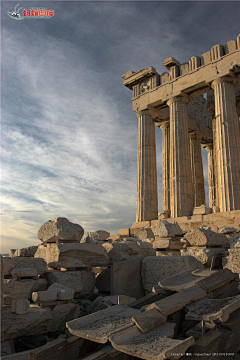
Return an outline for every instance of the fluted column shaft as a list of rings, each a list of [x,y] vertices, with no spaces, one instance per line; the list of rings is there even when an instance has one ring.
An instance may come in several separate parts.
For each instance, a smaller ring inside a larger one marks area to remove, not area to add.
[[[144,221],[149,220],[153,220],[158,218],[158,205],[157,182],[156,150],[155,141],[155,124],[151,116],[148,111],[142,111],[136,115],[138,115],[138,145],[137,168],[137,205],[136,222]]]
[[[163,198],[163,210],[170,210],[170,196],[169,171],[170,171],[169,167],[170,147],[170,132],[169,121],[165,121],[161,123],[160,127],[162,130],[163,137],[162,144],[162,174],[162,178]]]
[[[190,144],[191,166],[192,174],[192,178],[194,194],[194,206],[199,206],[203,204],[205,204],[205,197],[204,180],[203,167],[201,149],[201,135],[195,133],[191,133],[189,134]]]
[[[179,98],[173,97],[167,103],[170,108],[170,203],[171,217],[187,216],[192,214],[193,210],[193,188],[191,170],[190,147],[188,131],[188,121],[187,108],[186,104]]]
[[[210,208],[217,204],[216,201],[216,194],[215,179],[215,175],[214,156],[213,143],[210,143],[203,146],[207,151],[208,153],[208,175],[209,195],[209,206]]]
[[[240,209],[240,139],[239,122],[237,114],[235,93],[234,89],[234,85],[231,78],[223,77],[213,81],[212,86],[214,90],[215,100],[215,130],[216,134],[215,139],[216,156],[217,178],[218,178],[217,189],[218,205],[221,211],[227,211]]]

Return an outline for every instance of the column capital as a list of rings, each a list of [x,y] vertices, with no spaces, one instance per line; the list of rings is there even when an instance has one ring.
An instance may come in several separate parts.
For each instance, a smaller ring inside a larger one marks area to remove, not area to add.
[[[202,137],[202,135],[194,132],[190,132],[189,135],[190,139],[199,139],[199,141]]]
[[[170,122],[168,121],[164,121],[160,123],[158,123],[159,125],[157,126],[161,128],[161,130],[165,130],[165,129],[169,128],[170,124]]]
[[[206,144],[202,144],[202,147],[208,151],[212,150],[213,148],[213,143],[208,143]]]
[[[215,87],[221,83],[231,83],[235,86],[238,82],[238,79],[236,77],[230,76],[223,76],[218,78],[213,81],[212,80],[211,86],[214,90],[215,88]]]
[[[186,104],[190,103],[192,101],[192,97],[183,92],[182,91],[181,95],[180,95],[176,97],[171,97],[167,102],[167,106],[168,104],[169,108],[172,103],[180,102]]]
[[[135,111],[138,117],[139,116],[147,115],[151,116],[151,111],[148,109],[144,109],[146,110]]]

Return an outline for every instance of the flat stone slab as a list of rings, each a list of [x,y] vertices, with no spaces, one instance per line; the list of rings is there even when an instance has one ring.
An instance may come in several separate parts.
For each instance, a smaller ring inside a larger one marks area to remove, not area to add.
[[[162,315],[160,312],[155,309],[152,309],[150,310],[135,316],[132,319],[137,327],[141,330],[142,333],[145,333],[155,328],[161,324],[166,322],[167,321],[167,317]]]
[[[221,299],[208,299],[208,298],[200,300],[192,304],[190,304],[185,307],[188,312],[185,317],[186,320],[197,320],[214,321],[218,320],[222,322],[226,322],[229,318],[229,315],[236,310],[240,308],[240,295],[234,297],[227,298]]]
[[[189,232],[184,236],[190,244],[192,246],[224,246],[228,245],[228,239],[225,234],[220,234],[213,231],[211,229],[197,228],[198,229],[194,229]]]
[[[142,283],[145,290],[151,291],[152,287],[162,280],[169,277],[180,273],[189,270],[194,270],[203,268],[203,265],[192,256],[148,256],[143,259],[141,269],[142,279]]]
[[[11,275],[11,271],[16,268],[20,269],[21,268],[32,268],[36,270],[37,271],[37,275],[41,275],[45,273],[46,271],[47,265],[43,258],[21,257],[12,257],[14,258],[7,257],[3,257],[4,271],[4,276]]]
[[[188,304],[192,303],[191,302],[199,300],[206,296],[207,296],[207,292],[205,291],[197,285],[195,285],[190,288],[181,291],[175,294],[171,295],[152,304],[148,306],[146,310],[151,310],[149,309],[155,308],[161,312],[162,314],[166,316],[171,314],[181,309]]]
[[[161,288],[166,289],[172,291],[181,291],[190,287],[191,287],[201,280],[201,278],[196,276],[192,275],[192,270],[189,270],[165,279],[158,282],[158,284]]]
[[[192,270],[192,275],[202,277],[207,277],[213,275],[213,274],[218,272],[220,270],[214,270],[202,269],[198,269],[193,271]]]
[[[209,293],[224,285],[232,280],[236,278],[236,274],[235,274],[228,269],[223,269],[212,275],[206,278],[205,278],[198,282],[198,286],[199,286],[203,289],[208,293]]]
[[[113,347],[117,350],[122,352],[142,359],[151,360],[160,360],[169,359],[172,354],[179,354],[179,356],[175,355],[174,359],[179,359],[191,345],[193,345],[195,341],[193,337],[191,337],[185,340],[180,340],[170,339],[173,337],[175,324],[173,323],[165,323],[152,330],[144,334],[135,326],[115,334],[110,337],[110,341]]]
[[[118,331],[125,329],[134,325],[131,318],[139,314],[141,310],[134,309],[129,307],[125,305],[117,305],[80,318],[74,320],[66,323],[66,326],[71,334],[75,335],[79,337],[100,343],[105,343],[109,340],[110,335]]]
[[[163,249],[178,250],[183,248],[184,244],[184,243],[179,241],[173,240],[170,238],[162,238],[160,239],[154,240],[153,244],[153,248],[156,249]]]
[[[13,278],[14,279],[28,277],[37,277],[38,274],[36,269],[32,268],[14,268],[11,272],[11,274]]]

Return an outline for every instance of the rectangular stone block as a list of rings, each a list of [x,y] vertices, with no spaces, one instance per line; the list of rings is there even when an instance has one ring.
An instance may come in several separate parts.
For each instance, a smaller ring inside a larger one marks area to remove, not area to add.
[[[130,228],[126,228],[124,229],[119,229],[118,232],[119,235],[128,236],[130,236]]]
[[[194,207],[193,214],[194,215],[205,215],[210,213],[211,212],[210,208],[208,208],[205,206],[201,206],[197,207]]]
[[[169,74],[166,72],[165,72],[161,74],[160,77],[160,83],[161,85],[166,84],[169,82]]]
[[[187,61],[186,63],[181,64],[180,69],[180,75],[183,75],[188,74],[188,69],[189,65]]]
[[[136,229],[138,229],[146,227],[150,227],[150,221],[140,221],[142,222],[137,222],[133,223],[131,230],[132,229],[138,228]]]
[[[195,285],[191,287],[181,291],[175,294],[171,295],[148,306],[146,310],[151,310],[149,309],[155,308],[161,312],[164,316],[170,315],[181,309],[188,304],[192,303],[191,302],[199,300],[207,296],[207,292],[197,285]]]
[[[15,268],[32,268],[37,270],[37,274],[40,275],[44,274],[46,270],[47,266],[46,262],[41,258],[21,257],[15,257],[11,258],[7,257],[3,257],[4,271],[4,275],[11,275],[11,271]]]
[[[56,300],[57,300],[58,294],[57,290],[51,290],[49,291],[45,291],[33,292],[32,295],[32,299],[34,302],[41,303],[48,302],[52,302]]]
[[[162,239],[154,240],[153,244],[152,244],[154,249],[162,249],[177,250],[182,249],[184,245],[185,244],[179,241],[164,238],[160,238]]]
[[[141,259],[137,258],[129,260],[118,262],[114,262],[111,268],[111,295],[125,295],[139,299],[144,295],[144,291],[142,286],[141,273]]]
[[[30,310],[30,301],[26,299],[17,299],[12,301],[11,311],[14,313],[21,315],[28,313]]]
[[[227,283],[236,278],[236,274],[232,273],[229,269],[224,269],[198,282],[198,286],[199,286],[204,289],[207,293],[209,293],[213,291]]]
[[[141,330],[142,333],[145,333],[155,328],[161,324],[167,321],[167,317],[162,315],[162,314],[155,309],[152,309],[150,310],[135,316],[132,319],[137,327]]]
[[[197,228],[188,233],[184,236],[187,240],[191,246],[201,246],[199,247],[206,246],[217,247],[226,246],[229,244],[228,239],[225,234],[221,234],[211,231],[213,230],[201,228]]]
[[[228,41],[224,47],[225,54],[228,54],[233,52],[237,50],[237,45],[236,40],[230,40],[232,41]]]
[[[74,267],[79,268],[83,268],[97,266],[107,266],[109,262],[108,256],[104,248],[100,244],[80,243],[70,243],[58,244],[52,243],[47,245],[46,250],[46,260],[49,266],[56,268],[72,268]],[[44,251],[43,250],[41,245],[40,252]],[[35,255],[38,256],[38,249]]]
[[[211,52],[209,51],[207,52],[203,54],[202,53],[201,60],[201,66],[209,64],[211,61]]]

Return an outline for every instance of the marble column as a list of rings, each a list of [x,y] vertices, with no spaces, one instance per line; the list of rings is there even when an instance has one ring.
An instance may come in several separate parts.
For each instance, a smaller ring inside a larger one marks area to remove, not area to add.
[[[170,209],[172,218],[191,215],[193,211],[193,188],[191,170],[190,145],[188,131],[188,119],[186,102],[181,98],[172,97],[174,98],[169,99],[167,103],[170,108]]]
[[[169,166],[170,146],[170,132],[169,121],[165,121],[160,124],[160,128],[162,129],[162,133],[163,137],[162,140],[162,179],[163,199],[163,210],[166,210],[170,211],[170,194],[169,173]]]
[[[216,198],[215,179],[214,162],[213,143],[209,143],[202,146],[207,150],[208,154],[208,176],[209,194],[209,206],[211,209],[214,205],[218,205],[216,203]]]
[[[155,138],[155,123],[150,114],[147,110],[138,113],[138,145],[137,168],[137,205],[136,222],[158,219],[158,204],[157,181],[156,151]]]
[[[215,100],[215,116],[216,122],[215,126],[216,158],[217,177],[218,181],[217,187],[218,205],[221,211],[227,211],[240,209],[240,139],[239,122],[236,107],[236,101],[233,81],[231,78],[223,77],[213,81],[211,85],[214,90]]]
[[[204,180],[203,167],[201,149],[201,134],[191,133],[189,134],[190,144],[191,165],[192,175],[193,188],[194,192],[193,194],[194,196],[194,206],[196,207],[205,204],[205,197]]]

